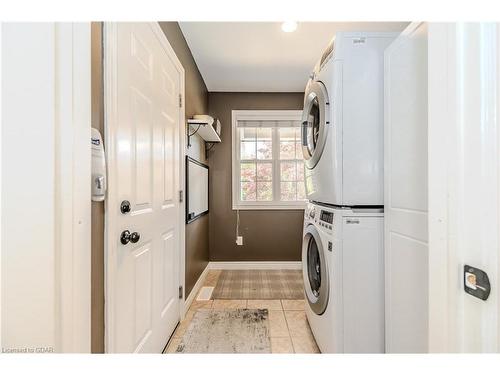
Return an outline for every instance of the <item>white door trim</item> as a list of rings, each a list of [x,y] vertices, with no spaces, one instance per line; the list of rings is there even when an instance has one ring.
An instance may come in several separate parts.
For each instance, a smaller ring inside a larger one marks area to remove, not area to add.
[[[0,248],[0,322],[3,322],[2,317],[2,252]],[[2,165],[2,136],[3,132],[0,130],[0,188],[2,185],[3,180]],[[0,215],[0,244],[2,244],[2,219],[3,215]],[[3,43],[2,36],[2,27],[0,24],[0,54],[1,52]],[[0,349],[2,346],[2,324],[0,323]],[[2,205],[1,192],[0,195],[0,212],[2,212]],[[2,71],[2,58],[0,58],[0,75]],[[0,122],[1,120],[1,116],[2,106],[0,101]],[[1,101],[1,90],[0,92],[0,99]]]
[[[112,137],[108,123],[115,123],[117,117],[116,98],[112,96],[116,82],[116,72],[108,67],[116,66],[113,59],[116,55],[114,48],[116,44],[116,23],[105,22],[103,27],[104,59],[104,108],[106,156],[108,160],[108,181],[114,181],[114,172],[109,165],[115,165]],[[115,320],[113,314],[112,306],[114,306],[113,295],[114,288],[112,275],[117,271],[114,266],[116,262],[108,248],[108,233],[114,232],[107,213],[116,208],[108,206],[110,201],[106,200],[104,245],[105,280],[105,352],[113,352],[110,332],[114,332],[113,325]],[[151,22],[150,26],[163,47],[166,53],[181,74],[180,91],[182,97],[179,116],[180,121],[179,154],[180,163],[179,172],[179,182],[181,190],[185,189],[184,173],[185,169],[185,139],[184,135],[185,113],[185,72],[181,63],[157,22]],[[180,238],[179,255],[180,262],[179,267],[179,284],[185,292],[185,200],[179,204],[179,234]],[[180,306],[180,320],[184,317],[183,303],[185,296],[184,294]]]
[[[113,163],[115,152],[113,148],[114,144],[111,140],[112,136],[109,127],[108,123],[115,123],[117,117],[116,98],[111,95],[117,90],[112,87],[116,85],[116,71],[108,67],[115,66],[114,58],[116,55],[115,48],[116,32],[114,23],[103,23],[103,57],[104,117],[104,137],[105,151],[107,163],[107,172],[108,190],[109,188],[109,182],[114,180],[115,171],[108,167]],[[110,209],[108,199],[105,199],[105,206],[104,254],[105,284],[104,286],[105,306],[105,352],[108,353],[112,351],[112,342],[110,333],[114,331],[114,322],[115,320],[112,307],[114,304],[114,291],[113,278],[109,276],[116,272],[114,265],[116,262],[108,248],[109,239],[107,234],[114,230],[108,218],[108,213]]]
[[[437,24],[429,23],[428,54],[428,100],[429,104],[428,111],[429,120],[428,135],[428,154],[429,214],[428,218],[429,254],[429,280],[428,285],[440,285],[429,294],[429,352],[448,352],[448,314],[449,261],[447,251],[448,232],[446,219],[448,206],[446,199],[441,199],[447,195],[447,161],[445,157],[440,157],[441,153],[446,154],[446,150],[450,148],[447,134],[449,123],[455,121],[454,117],[449,118],[448,108],[441,104],[446,103],[448,92],[455,89],[448,87],[447,74],[454,74],[450,69],[454,60],[449,61],[447,57],[452,52],[448,44],[448,32],[446,24]]]
[[[90,163],[91,93],[90,23],[55,23],[56,45],[56,144],[56,165],[58,169],[56,176],[58,202],[56,206],[57,223],[56,232],[56,248],[58,248],[56,286],[59,290],[59,301],[56,315],[59,315],[59,346],[62,352],[90,352],[91,276],[91,267],[90,250],[91,246],[90,231],[91,222],[90,179],[91,172]]]
[[[469,24],[457,23],[438,24],[430,23],[429,29],[429,271],[429,352],[498,352],[500,347],[499,300],[500,240],[499,236],[500,208],[500,121],[496,115],[500,110],[500,29],[498,24],[474,23]],[[463,266],[468,263],[489,272],[492,291],[488,301],[482,301],[466,294],[463,285]]]

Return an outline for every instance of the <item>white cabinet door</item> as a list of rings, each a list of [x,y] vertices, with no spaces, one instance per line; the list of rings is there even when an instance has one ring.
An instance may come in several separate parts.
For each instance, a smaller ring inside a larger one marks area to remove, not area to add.
[[[183,70],[157,25],[145,23],[106,24],[106,43],[105,47],[106,65],[107,136],[106,141],[109,164],[109,186],[107,206],[107,347],[107,352],[161,352],[180,318],[180,301],[179,297],[180,275],[181,225],[181,206],[179,199],[181,165],[180,150],[181,119],[183,110],[179,100],[184,77]],[[121,206],[124,201],[130,202],[130,211],[122,213]],[[124,237],[125,230],[131,234]]]
[[[343,217],[342,230],[343,241],[342,246],[344,318],[344,353],[381,353],[385,352],[384,325],[384,281],[383,232],[384,218],[380,216],[368,216],[365,214]]]
[[[385,208],[385,234],[386,352],[427,352],[428,291],[427,174],[427,25],[422,23],[410,25],[388,48],[385,53],[385,142],[384,146],[385,190],[384,194]]]

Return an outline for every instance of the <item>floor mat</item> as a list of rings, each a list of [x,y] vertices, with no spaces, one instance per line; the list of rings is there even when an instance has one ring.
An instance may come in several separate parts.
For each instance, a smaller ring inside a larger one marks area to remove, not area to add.
[[[223,270],[220,275],[216,286],[212,294],[213,299],[304,299],[302,270]]]
[[[264,309],[239,309],[235,310],[200,310],[196,312],[186,332],[177,348],[176,353],[271,353],[271,348],[269,334],[269,327],[268,310]]]

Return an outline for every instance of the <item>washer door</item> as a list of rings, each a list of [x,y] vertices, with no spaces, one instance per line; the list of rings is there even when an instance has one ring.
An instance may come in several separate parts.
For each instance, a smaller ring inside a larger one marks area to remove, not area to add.
[[[327,92],[325,87],[321,82],[315,81],[310,84],[306,93],[302,118],[302,130],[301,134],[303,155],[305,161],[305,165],[310,169],[314,168],[320,159],[326,143],[330,121],[330,106]]]
[[[327,265],[324,250],[319,233],[315,226],[311,224],[306,229],[304,235],[302,249],[302,256],[303,274],[305,293],[309,304],[313,312],[319,315],[323,314],[327,307],[329,295],[329,282]]]

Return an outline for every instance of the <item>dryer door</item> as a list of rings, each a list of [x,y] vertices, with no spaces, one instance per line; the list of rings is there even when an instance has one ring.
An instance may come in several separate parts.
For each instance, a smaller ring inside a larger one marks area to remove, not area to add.
[[[329,284],[328,273],[325,250],[322,244],[319,232],[314,225],[310,224],[305,228],[302,249],[302,256],[303,274],[305,293],[309,304],[313,312],[320,316],[325,311],[328,303],[329,293]]]
[[[301,134],[303,154],[306,166],[310,169],[314,168],[320,159],[325,145],[328,134],[328,130],[330,126],[330,105],[326,88],[321,82],[314,81],[309,84],[305,96],[302,120],[302,132]]]

